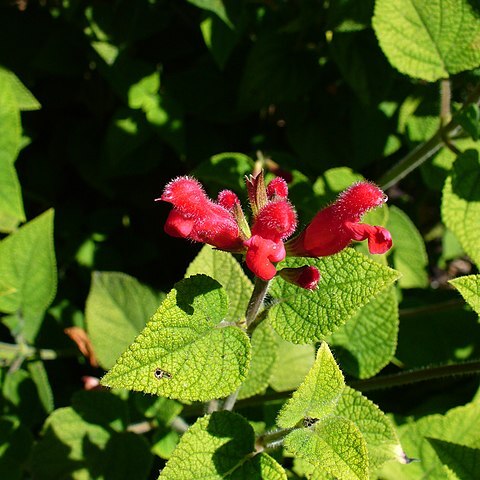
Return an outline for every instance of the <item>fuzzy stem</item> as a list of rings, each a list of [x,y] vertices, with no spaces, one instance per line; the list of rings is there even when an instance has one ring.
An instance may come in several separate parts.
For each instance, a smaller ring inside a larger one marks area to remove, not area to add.
[[[259,322],[254,322],[262,305],[269,286],[269,281],[265,281],[257,277],[256,277],[253,291],[246,310],[246,327],[249,334],[251,335]],[[225,401],[223,405],[223,410],[231,411],[235,405],[239,391],[238,389],[230,395]]]
[[[446,144],[448,146],[451,136],[459,133],[461,129],[455,116],[447,125],[442,125],[436,133],[428,140],[418,146],[408,154],[381,177],[377,182],[383,189],[387,189],[397,182],[402,179],[432,156]],[[480,96],[480,83],[473,91],[465,103],[463,109],[473,103],[478,103]],[[442,98],[445,104],[447,95],[446,92]],[[446,87],[442,83],[442,93],[446,91]]]
[[[421,369],[380,376],[364,380],[355,381],[350,383],[350,387],[363,391],[369,391],[401,386],[414,383],[430,380],[459,375],[480,374],[480,360],[476,360],[455,364],[426,367]]]
[[[283,439],[286,435],[296,428],[288,428],[284,429],[280,429],[272,432],[268,432],[261,435],[257,438],[256,443],[257,448],[268,448],[268,444],[269,445]]]

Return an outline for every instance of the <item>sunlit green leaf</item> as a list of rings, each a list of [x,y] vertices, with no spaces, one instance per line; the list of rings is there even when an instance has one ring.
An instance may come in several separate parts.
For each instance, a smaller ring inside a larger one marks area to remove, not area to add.
[[[250,359],[250,342],[247,336],[240,328],[222,324],[228,309],[227,297],[224,290],[218,282],[204,275],[196,275],[177,283],[147,325],[127,351],[123,353],[114,366],[102,379],[102,385],[122,388],[160,395],[181,400],[210,400],[214,398],[224,397],[236,390],[246,377]]]
[[[462,71],[474,68],[480,64],[480,50],[478,46],[478,13],[468,0],[453,0],[446,2],[439,0],[376,0],[373,25],[382,49],[392,65],[402,73],[429,81],[434,81]]]
[[[467,303],[480,315],[480,275],[470,275],[457,278],[449,281],[461,294]]]

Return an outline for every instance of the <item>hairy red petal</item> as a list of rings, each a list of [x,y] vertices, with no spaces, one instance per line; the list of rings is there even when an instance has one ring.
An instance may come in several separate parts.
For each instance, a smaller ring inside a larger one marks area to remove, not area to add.
[[[353,240],[361,241],[367,239],[368,241],[368,247],[371,254],[382,254],[387,252],[391,248],[393,243],[390,232],[385,228],[378,226],[372,226],[360,223],[356,224],[347,222],[346,227],[351,231]]]
[[[164,231],[169,235],[175,237],[183,238],[187,238],[191,234],[194,224],[195,223],[193,219],[185,217],[186,216],[174,209],[172,209],[168,216],[164,226]]]
[[[288,186],[286,181],[281,177],[276,177],[267,185],[267,196],[270,198],[274,197],[287,198],[288,196]]]
[[[224,190],[220,192],[219,193],[217,199],[217,203],[228,210],[234,209],[235,205],[240,205],[240,201],[238,197],[233,191],[229,190]]]
[[[282,241],[277,242],[255,235],[243,243],[247,248],[246,261],[248,268],[258,277],[267,281],[274,277],[276,273],[276,269],[272,262],[279,262],[285,258],[285,249]]]
[[[297,224],[296,212],[291,204],[285,200],[270,201],[266,206],[261,209],[252,228],[252,234],[267,238],[276,242],[283,240],[291,235],[295,231]]]

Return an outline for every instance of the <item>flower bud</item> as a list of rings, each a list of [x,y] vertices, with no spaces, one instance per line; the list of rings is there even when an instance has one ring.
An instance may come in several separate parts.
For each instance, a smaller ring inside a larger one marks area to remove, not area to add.
[[[289,282],[302,288],[310,290],[314,290],[318,288],[318,283],[320,279],[321,275],[318,269],[314,266],[302,266],[304,267],[292,268],[285,268],[281,269],[278,273],[283,279]]]
[[[271,180],[267,187],[267,195],[269,199],[277,197],[282,198],[288,198],[288,187],[287,183],[283,178],[279,177],[275,177],[275,178]]]

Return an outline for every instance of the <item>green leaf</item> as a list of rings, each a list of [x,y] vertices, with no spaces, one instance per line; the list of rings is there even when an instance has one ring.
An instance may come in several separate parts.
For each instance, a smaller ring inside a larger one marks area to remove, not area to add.
[[[355,182],[363,180],[363,176],[355,172],[350,167],[337,167],[325,171],[322,176],[318,177],[313,186],[314,193],[319,200],[319,206],[325,206],[336,198],[338,194]]]
[[[254,454],[254,432],[247,420],[238,414],[227,411],[214,413],[198,419],[183,436],[175,451],[160,475],[159,479],[170,480],[208,479],[213,480],[219,479],[238,480],[246,479],[253,480],[287,480],[286,475],[282,467],[272,458],[265,453]]]
[[[18,420],[10,418],[0,418],[0,478],[12,480],[22,480],[25,476],[25,468],[33,441],[33,437],[29,430],[22,425]]]
[[[241,387],[238,396],[239,399],[245,398],[262,393],[264,393],[269,384],[270,377],[274,367],[277,357],[277,348],[276,335],[270,326],[267,321],[263,321],[254,331],[251,339],[252,345],[252,356],[249,371],[245,381]]]
[[[280,412],[277,419],[277,424],[283,428],[291,428],[307,418],[319,419],[331,414],[344,388],[344,381],[343,376],[334,359],[327,344],[323,341],[317,353],[315,362],[304,381],[290,399],[285,403]]]
[[[358,313],[332,335],[330,342],[335,348],[335,352],[343,369],[350,374],[360,378],[368,378],[373,376],[389,363],[395,352],[397,341],[399,319],[398,314],[398,304],[395,289],[391,287],[362,307]]]
[[[13,163],[5,151],[0,151],[0,232],[11,232],[15,230],[18,224],[26,220],[23,206],[23,202],[20,184],[17,175],[15,168]]]
[[[253,288],[252,284],[235,258],[229,253],[213,249],[210,245],[205,245],[187,269],[186,276],[191,276],[197,274],[205,274],[218,281],[224,287],[228,297],[229,308],[226,319],[232,322],[239,322],[244,319],[246,310]]]
[[[42,361],[38,360],[36,361],[30,361],[28,364],[28,369],[31,377],[37,388],[38,394],[42,405],[44,409],[47,413],[51,413],[54,409],[54,402],[53,393],[49,381],[46,370]]]
[[[386,462],[392,460],[400,461],[400,463],[406,463],[407,459],[403,451],[396,433],[391,422],[388,418],[375,404],[358,392],[347,386],[345,386],[337,404],[335,411],[335,415],[346,418],[354,423],[360,431],[366,443],[368,452],[368,460],[370,471],[374,472]]]
[[[434,449],[439,458],[443,464],[449,467],[449,469],[455,473],[458,479],[465,480],[475,480],[480,478],[480,448],[475,449],[462,445],[427,437],[427,440]]]
[[[479,16],[472,3],[467,0],[453,0],[446,2],[439,0],[376,0],[373,26],[381,47],[391,64],[401,72],[411,76],[432,82],[459,72],[477,67],[480,63],[480,51],[478,43]]]
[[[53,210],[49,210],[23,226],[17,231],[0,242],[0,276],[6,284],[10,285],[16,291],[7,296],[0,296],[0,311],[7,313],[21,312],[22,321],[21,330],[26,340],[33,341],[38,331],[45,311],[52,301],[55,295],[57,281],[55,256],[53,240]]]
[[[230,188],[236,192],[240,192],[245,190],[244,176],[252,172],[254,164],[253,160],[248,156],[241,153],[227,152],[212,156],[212,157],[198,166],[191,174],[203,182],[209,184],[219,185],[223,188]]]
[[[273,367],[270,379],[270,385],[275,391],[279,392],[297,389],[297,387],[302,383],[313,364],[315,359],[315,347],[312,345],[302,345],[294,344],[285,340],[274,332],[277,344],[277,351],[276,360]]]
[[[479,140],[480,136],[480,107],[474,103],[469,105],[463,110],[458,114],[458,122],[462,127],[471,137],[475,141]]]
[[[186,0],[190,3],[204,10],[210,11],[217,15],[223,22],[231,28],[233,28],[233,26],[229,18],[228,19],[228,14],[225,6],[225,2],[222,0]]]
[[[368,460],[366,444],[360,431],[352,421],[342,417],[327,417],[314,425],[312,430],[307,428],[297,429],[287,435],[285,439],[285,448],[296,455],[306,459],[320,469],[325,470],[333,476],[345,480],[368,480]]]
[[[32,462],[32,470],[35,478],[39,480],[57,480],[61,478],[70,478],[76,480],[83,480],[87,478],[106,478],[114,480],[128,478],[146,478],[150,469],[152,458],[147,441],[142,437],[132,432],[118,432],[108,427],[108,421],[102,422],[100,417],[90,419],[84,412],[80,413],[71,406],[54,411],[48,418],[44,426],[42,437],[33,449]],[[109,411],[112,417],[116,415],[116,402],[110,405]],[[94,410],[92,403],[90,410]],[[95,401],[99,399],[95,395]]]
[[[393,264],[395,269],[399,271],[402,275],[399,280],[399,286],[402,288],[426,288],[428,285],[428,277],[426,269],[428,264],[428,259],[424,242],[422,237],[414,224],[404,212],[395,206],[391,206],[389,210],[389,218],[386,226],[393,238]]]
[[[322,276],[320,281],[318,290],[309,292],[277,278],[273,282],[270,293],[274,298],[276,303],[271,307],[270,318],[272,326],[284,339],[297,343],[311,343],[329,335],[350,318],[357,313],[359,309],[395,281],[399,276],[398,272],[385,267],[348,248],[338,254],[314,260],[301,258],[287,259],[282,266],[289,267],[299,267],[306,264],[315,265],[320,271]]]
[[[181,400],[199,400],[203,401],[224,397],[235,391],[246,378],[250,360],[250,343],[246,334],[236,326],[221,325],[228,309],[226,293],[219,283],[204,275],[197,275],[177,283],[147,325],[127,351],[119,358],[114,366],[102,379],[102,384],[106,386],[122,388],[160,395]]]
[[[0,126],[2,133],[0,137],[0,152],[8,157],[8,160],[13,164],[17,157],[20,148],[21,138],[21,129],[20,112],[11,83],[10,76],[3,73],[4,71],[0,70]]]
[[[381,478],[388,480],[417,480],[429,478],[437,480],[452,480],[451,473],[439,458],[437,454],[427,438],[432,438],[473,448],[480,449],[480,438],[478,434],[480,430],[480,403],[471,403],[465,406],[455,408],[442,415],[437,414],[424,417],[415,422],[411,421],[401,426],[398,430],[403,447],[410,457],[420,459],[420,462],[413,462],[406,467],[393,462],[386,464],[382,471]]]
[[[239,38],[238,34],[230,28],[215,15],[209,15],[201,22],[200,26],[205,43],[218,66],[222,69],[224,68]]]
[[[134,278],[125,274],[116,272],[93,272],[92,277],[91,288],[87,298],[85,314],[88,334],[92,342],[96,356],[101,366],[107,369],[112,367],[119,356],[133,341],[145,325],[148,319],[158,307],[161,299],[151,289],[143,285]]]
[[[455,234],[465,251],[476,264],[480,266],[480,244],[478,240],[478,226],[480,222],[480,175],[479,150],[467,150],[456,159],[451,173],[448,177],[443,190],[442,205],[442,218],[446,226]]]
[[[17,106],[22,111],[31,111],[40,109],[41,107],[39,102],[14,73],[0,66],[0,84],[2,87],[0,90],[3,90],[4,82],[9,84],[14,95]]]
[[[449,281],[460,293],[465,300],[475,311],[480,316],[480,275],[470,275],[457,278]]]

